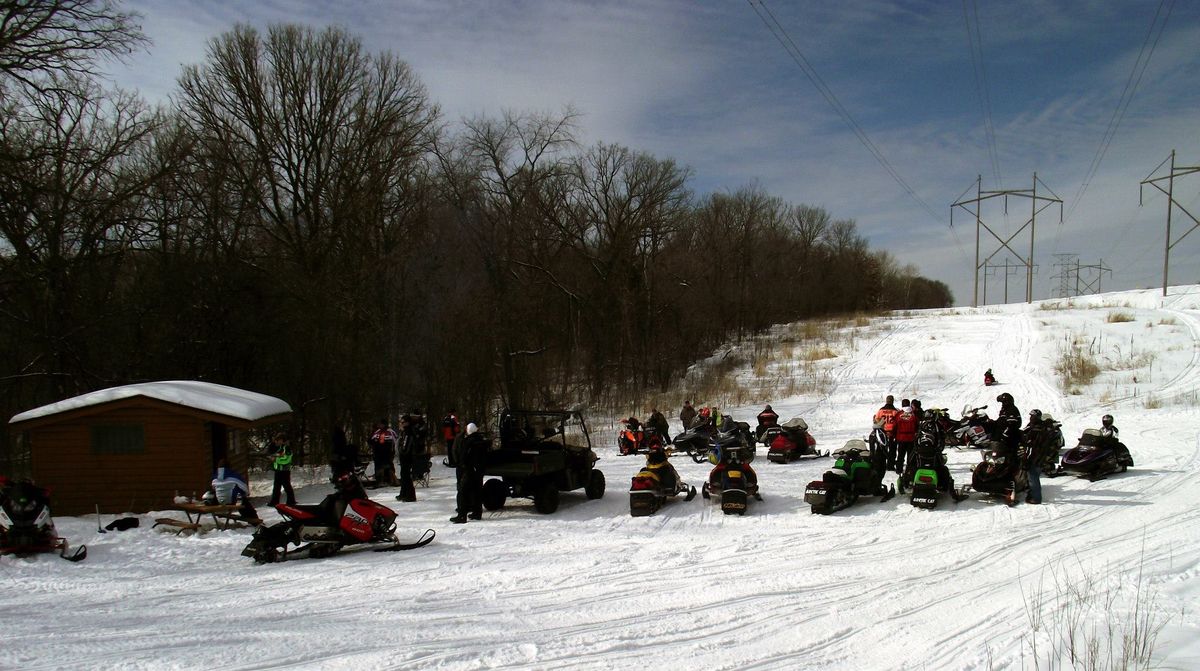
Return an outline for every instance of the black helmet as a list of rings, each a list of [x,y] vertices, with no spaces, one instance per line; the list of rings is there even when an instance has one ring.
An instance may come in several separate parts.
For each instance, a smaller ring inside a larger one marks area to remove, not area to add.
[[[1102,425],[1106,427],[1111,427],[1114,420],[1112,414],[1107,414],[1102,417]]]
[[[1042,419],[1042,412],[1038,409],[1034,409],[1029,412],[1030,423],[1039,423]]]
[[[1005,392],[997,396],[996,400],[1003,404],[1011,404],[1015,402],[1011,394]]]

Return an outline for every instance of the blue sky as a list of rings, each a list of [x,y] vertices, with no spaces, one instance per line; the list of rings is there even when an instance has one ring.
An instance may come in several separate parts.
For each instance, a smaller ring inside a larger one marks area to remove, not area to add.
[[[1114,271],[1102,279],[1105,290],[1161,285],[1166,221],[1166,198],[1148,190],[1144,207],[1138,206],[1138,184],[1175,148],[1181,164],[1200,165],[1200,3],[1173,0],[1062,2],[1039,0],[764,2],[821,78],[906,183],[934,212],[928,213],[880,166],[782,47],[749,2],[523,0],[514,2],[267,0],[137,0],[124,5],[137,11],[154,46],[110,70],[114,81],[155,101],[169,97],[182,64],[203,61],[206,42],[240,22],[260,27],[279,22],[343,26],[373,50],[390,50],[412,66],[449,122],[475,115],[498,115],[503,109],[556,112],[569,104],[582,113],[580,141],[620,143],[691,167],[696,192],[731,191],[752,183],[790,201],[824,206],[837,218],[853,218],[874,246],[950,285],[960,305],[971,303],[975,229],[973,218],[960,209],[950,230],[950,204],[982,174],[984,189],[1030,188],[1033,172],[1061,198],[1071,215],[1060,227],[1056,207],[1038,215],[1034,298],[1057,295],[1055,254],[1077,253],[1081,264],[1103,263]],[[1171,9],[1146,70],[1096,174],[1081,197],[1080,188],[1160,8],[1154,35]],[[991,163],[963,6],[978,26],[998,161]],[[1200,232],[1172,249],[1171,284],[1200,282]],[[984,221],[1005,238],[1028,218],[1028,200],[1013,200],[1007,217],[998,203],[984,207]],[[1176,181],[1177,199],[1200,217],[1199,174]],[[988,279],[988,302],[1000,301],[1001,270]],[[1009,300],[1024,296],[1023,273],[1010,279]],[[983,256],[999,246],[984,233]],[[1176,211],[1173,238],[1187,230]],[[1027,251],[1027,232],[1013,246]]]

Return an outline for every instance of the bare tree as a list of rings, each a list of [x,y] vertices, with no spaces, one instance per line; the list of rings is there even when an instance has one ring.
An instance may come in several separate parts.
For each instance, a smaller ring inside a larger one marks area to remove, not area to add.
[[[59,87],[65,78],[90,77],[96,73],[97,61],[104,57],[125,57],[148,42],[138,23],[136,13],[119,11],[117,3],[110,0],[0,0],[0,73],[23,87],[42,92]]]

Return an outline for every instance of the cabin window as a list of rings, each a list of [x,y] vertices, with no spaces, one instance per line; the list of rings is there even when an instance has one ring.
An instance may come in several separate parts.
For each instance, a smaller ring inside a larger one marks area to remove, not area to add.
[[[92,453],[97,454],[142,454],[145,450],[144,430],[142,425],[98,425],[91,428]]]

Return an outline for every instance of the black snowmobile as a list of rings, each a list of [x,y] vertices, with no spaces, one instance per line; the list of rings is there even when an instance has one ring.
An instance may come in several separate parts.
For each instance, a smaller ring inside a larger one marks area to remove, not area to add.
[[[715,429],[709,424],[705,424],[687,430],[675,436],[672,442],[678,452],[684,452],[696,463],[702,463],[708,460],[711,442],[716,433]]]
[[[661,507],[667,499],[673,499],[684,493],[684,501],[690,501],[696,496],[696,489],[681,480],[676,470],[670,463],[666,451],[662,449],[655,449],[648,454],[646,464],[632,479],[630,491],[630,514],[635,517],[651,515]]]
[[[748,428],[744,431],[736,427],[734,431],[714,435],[710,448],[709,459],[715,465],[702,489],[702,494],[705,499],[715,499],[719,501],[723,512],[728,515],[735,514],[744,516],[750,499],[762,500],[755,472],[751,465],[755,455],[754,447],[748,441]]]
[[[988,449],[984,451],[982,461],[973,468],[970,488],[991,497],[1000,497],[1011,507],[1017,503],[1019,494],[1028,490],[1029,486],[1028,473],[1022,465],[1022,457],[1019,452],[997,441],[992,441]]]
[[[361,483],[353,472],[340,474],[334,481],[336,491],[317,505],[276,505],[276,510],[286,519],[268,527],[260,527],[241,554],[261,563],[274,562],[312,557],[317,558],[331,556],[345,546],[360,545],[380,551],[406,550],[424,546],[433,540],[435,532],[430,528],[415,542],[403,545],[396,536],[396,511],[369,499]]]
[[[874,439],[871,446],[861,439],[852,439],[832,454],[836,459],[833,469],[826,472],[821,480],[811,481],[805,489],[804,501],[812,506],[810,511],[815,514],[829,514],[848,507],[856,502],[860,496],[881,496],[880,503],[890,500],[895,494],[895,487],[885,487],[882,482],[887,469],[886,444],[877,445]]]
[[[1086,429],[1080,438],[1077,446],[1062,456],[1059,473],[1074,474],[1094,481],[1118,472],[1123,472],[1135,464],[1127,447],[1114,436],[1105,436],[1099,429]]]
[[[51,516],[49,491],[27,480],[12,481],[0,475],[0,555],[11,554],[22,556],[37,553],[57,551],[62,558],[75,562],[85,559],[87,555],[86,545],[81,545],[70,553],[67,539],[58,536]]]

